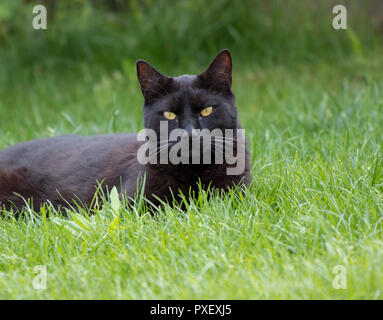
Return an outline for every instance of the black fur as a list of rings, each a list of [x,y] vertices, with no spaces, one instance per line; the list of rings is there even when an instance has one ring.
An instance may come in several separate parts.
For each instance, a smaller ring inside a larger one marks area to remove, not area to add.
[[[19,209],[25,204],[20,195],[25,199],[31,199],[35,209],[39,208],[42,203],[48,200],[56,206],[65,206],[74,199],[79,199],[84,205],[89,205],[97,188],[97,183],[103,182],[102,187],[110,189],[115,186],[129,197],[134,197],[137,189],[137,178],[146,176],[144,195],[147,199],[158,205],[155,195],[164,200],[169,199],[180,191],[184,194],[197,190],[199,180],[203,185],[223,189],[239,183],[248,184],[250,180],[248,151],[246,146],[246,168],[244,174],[237,176],[230,176],[226,174],[227,165],[197,165],[193,164],[167,165],[153,164],[141,165],[137,159],[137,151],[143,142],[138,142],[136,134],[128,133],[87,137],[72,135],[67,135],[21,143],[0,152],[0,202],[7,208],[14,206]],[[159,122],[164,120],[163,111],[170,111],[177,114],[177,120],[169,121],[169,131],[176,128],[191,129],[236,129],[240,128],[234,96],[231,90],[231,75],[232,63],[229,51],[225,50],[219,53],[205,72],[197,76],[165,77],[147,63],[141,60],[137,62],[137,73],[145,101],[143,109],[145,128],[151,128],[159,134]],[[200,111],[208,105],[214,106],[213,114],[205,118],[199,117]]]

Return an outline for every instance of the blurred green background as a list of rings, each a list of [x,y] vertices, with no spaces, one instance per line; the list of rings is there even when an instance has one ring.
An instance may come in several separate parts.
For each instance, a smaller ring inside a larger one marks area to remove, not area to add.
[[[342,1],[324,0],[320,1],[308,0],[243,0],[239,2],[224,0],[196,0],[192,1],[178,0],[93,0],[45,0],[38,1],[16,0],[2,0],[0,6],[0,43],[2,64],[1,71],[10,77],[13,68],[61,67],[73,69],[82,62],[109,70],[122,67],[124,60],[134,60],[143,57],[166,69],[179,71],[181,66],[204,63],[222,48],[230,48],[236,58],[236,64],[244,68],[249,64],[313,62],[323,59],[334,61],[353,54],[358,55],[375,47],[378,40],[382,6],[381,1],[371,0]],[[348,30],[335,32],[332,26],[332,9],[335,4],[346,4],[348,11]],[[46,5],[48,12],[48,31],[37,31],[32,29],[32,7],[40,3]]]

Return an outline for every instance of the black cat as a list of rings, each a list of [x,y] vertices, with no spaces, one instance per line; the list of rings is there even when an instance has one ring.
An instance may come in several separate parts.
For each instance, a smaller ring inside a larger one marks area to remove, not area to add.
[[[136,154],[145,142],[137,140],[137,134],[127,133],[86,137],[73,135],[67,135],[21,143],[0,152],[0,203],[8,209],[12,207],[20,209],[26,204],[23,199],[31,199],[33,208],[37,211],[41,204],[48,200],[55,206],[67,207],[74,199],[80,200],[84,205],[89,205],[94,196],[98,183],[109,190],[114,186],[129,197],[134,197],[137,191],[137,181],[145,176],[144,196],[155,205],[159,203],[157,197],[162,200],[169,200],[181,192],[186,196],[192,191],[198,190],[198,184],[222,189],[242,183],[249,184],[250,178],[250,165],[247,147],[244,143],[244,170],[239,174],[229,175],[227,170],[231,165],[225,161],[220,164],[213,161],[209,164],[185,164],[141,163]],[[232,61],[229,50],[223,50],[216,57],[205,72],[196,76],[165,77],[143,60],[137,61],[137,74],[145,101],[143,108],[145,128],[149,128],[160,135],[160,121],[166,121],[170,131],[174,129],[183,129],[191,138],[193,134],[193,129],[233,129],[235,133],[240,128],[234,96],[231,90],[232,78]],[[237,141],[235,137],[227,141],[236,149]]]

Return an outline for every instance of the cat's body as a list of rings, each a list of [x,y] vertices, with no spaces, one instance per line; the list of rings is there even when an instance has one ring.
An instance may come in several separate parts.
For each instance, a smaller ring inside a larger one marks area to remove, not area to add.
[[[36,208],[43,202],[49,200],[52,204],[65,206],[75,197],[86,204],[90,203],[94,195],[98,182],[106,186],[115,186],[119,188],[122,182],[126,181],[125,185],[137,180],[138,174],[143,167],[137,160],[136,153],[139,143],[136,138],[136,134],[116,134],[85,137],[74,135],[67,135],[21,143],[0,152],[0,202],[5,204],[10,201],[19,208],[26,204],[19,195],[26,199],[33,199],[33,203]],[[135,189],[126,191],[130,194],[134,193]]]
[[[245,152],[245,167],[242,173],[237,175],[227,175],[227,163],[219,164],[141,164],[137,157],[137,151],[144,142],[137,141],[137,135],[132,133],[85,137],[69,135],[21,143],[0,152],[0,203],[7,207],[14,206],[19,209],[26,205],[23,199],[31,199],[35,209],[48,200],[56,206],[66,206],[74,200],[89,206],[94,195],[99,182],[104,189],[111,190],[114,186],[129,197],[134,197],[137,190],[137,181],[145,176],[144,196],[153,203],[158,204],[158,199],[169,200],[181,191],[185,195],[198,190],[198,183],[219,189],[223,189],[242,183],[248,184],[250,180],[249,171],[250,166],[247,145]],[[219,129],[241,129],[233,96],[231,92],[231,59],[228,51],[223,51],[216,58],[206,72],[198,76],[184,76],[176,78],[170,78],[163,76],[142,60],[137,64],[138,76],[145,99],[144,112],[145,127],[159,133],[159,121],[163,121],[163,114],[168,111],[177,117],[168,121],[169,129],[181,128],[191,134],[191,130],[196,128]],[[214,117],[202,117],[200,111],[207,105],[214,105]]]

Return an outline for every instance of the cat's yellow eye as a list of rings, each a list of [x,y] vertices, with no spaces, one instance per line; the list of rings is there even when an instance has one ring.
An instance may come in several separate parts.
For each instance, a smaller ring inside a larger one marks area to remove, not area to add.
[[[166,111],[163,113],[166,119],[170,120],[174,120],[176,117],[176,115],[172,112]]]
[[[210,107],[207,107],[201,111],[201,116],[206,117],[210,115],[213,111],[213,107],[209,106]]]
[[[204,108],[201,112],[200,114],[205,117],[209,116],[212,112],[213,111],[213,107],[211,106]]]

